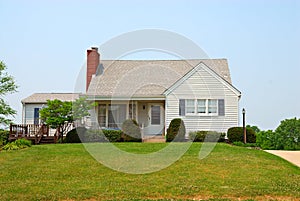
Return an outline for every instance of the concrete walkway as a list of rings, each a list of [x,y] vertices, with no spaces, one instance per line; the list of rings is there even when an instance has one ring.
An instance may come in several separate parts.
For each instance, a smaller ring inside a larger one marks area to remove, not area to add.
[[[278,156],[298,166],[299,168],[300,166],[300,151],[289,151],[273,150],[264,150],[267,152]]]

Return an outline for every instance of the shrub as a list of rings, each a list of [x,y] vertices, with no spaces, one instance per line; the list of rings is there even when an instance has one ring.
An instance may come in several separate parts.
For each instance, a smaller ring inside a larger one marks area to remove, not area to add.
[[[95,129],[90,129],[86,131],[83,138],[82,138],[84,142],[107,142],[107,140],[106,140],[104,135],[103,134],[103,130]]]
[[[18,147],[22,149],[23,148],[31,147],[32,146],[32,142],[29,140],[21,138],[21,139],[16,140],[15,143]]]
[[[69,143],[81,143],[81,140],[78,134],[81,133],[81,135],[84,130],[84,134],[86,129],[83,127],[77,127],[79,128],[75,128],[68,132],[65,138],[64,142]]]
[[[129,119],[128,119],[124,121],[122,125],[122,130],[123,134],[122,136],[125,142],[142,142],[141,131],[136,121],[137,120]]]
[[[193,131],[189,133],[189,139],[194,141],[195,142],[204,142],[204,139],[207,142],[224,142],[225,140],[225,133],[222,133],[214,131]]]
[[[7,144],[3,147],[2,148],[2,149],[7,151],[14,150],[22,149],[24,148],[31,147],[31,141],[24,139],[19,139],[13,142],[11,142]]]
[[[102,131],[104,135],[107,139],[106,141],[108,140],[110,142],[119,142],[123,141],[122,136],[122,131],[120,130],[102,130]]]
[[[270,130],[266,131],[262,131],[257,134],[257,139],[256,141],[259,146],[263,149],[287,150],[300,150],[300,119],[294,118],[292,119],[288,119],[281,121],[281,123],[274,132]]]
[[[183,120],[179,118],[176,118],[171,121],[169,126],[167,130],[166,141],[169,142],[174,141],[178,142],[181,141],[185,141],[185,137],[186,131],[185,126]]]
[[[231,127],[233,128],[229,128],[227,132],[228,139],[232,142],[243,142],[244,140],[244,135],[243,128],[241,127]],[[246,131],[247,143],[255,143],[256,141],[256,135],[254,131],[250,128],[246,128]]]
[[[0,146],[3,145],[5,145],[8,141],[9,136],[10,132],[11,131],[0,129]]]
[[[261,131],[258,133],[257,134],[256,141],[257,145],[263,149],[278,149],[276,148],[277,144],[276,141],[278,142],[276,135],[272,130],[267,130],[269,131]],[[279,149],[281,148],[279,147],[278,147]]]
[[[16,144],[15,142],[9,142],[11,143],[7,143],[4,147],[1,148],[4,150],[8,151],[15,150],[19,150],[20,149]]]

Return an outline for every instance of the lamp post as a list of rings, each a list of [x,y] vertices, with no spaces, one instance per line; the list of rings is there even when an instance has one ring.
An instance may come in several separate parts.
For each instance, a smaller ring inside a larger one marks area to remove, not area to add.
[[[243,119],[243,131],[244,141],[245,145],[247,141],[246,138],[247,138],[246,135],[245,119],[245,114],[246,112],[244,108],[242,109]]]

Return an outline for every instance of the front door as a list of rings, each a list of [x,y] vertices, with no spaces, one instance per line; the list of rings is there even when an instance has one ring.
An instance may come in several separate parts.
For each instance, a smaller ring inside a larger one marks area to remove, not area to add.
[[[157,103],[149,103],[148,106],[149,111],[148,112],[149,123],[147,128],[145,128],[145,134],[148,135],[155,135],[162,134],[164,130],[164,113],[163,104]]]

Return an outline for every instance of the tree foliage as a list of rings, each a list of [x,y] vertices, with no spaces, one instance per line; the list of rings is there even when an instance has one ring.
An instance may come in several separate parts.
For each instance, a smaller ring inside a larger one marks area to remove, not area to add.
[[[89,110],[91,110],[94,106],[95,108],[95,103],[88,101],[86,97],[80,97],[80,98],[73,102],[72,111],[73,109],[73,120],[78,120],[80,122],[85,117],[90,115]]]
[[[281,123],[274,132],[270,130],[268,131],[262,131],[258,133],[257,138],[257,143],[261,148],[266,149],[287,150],[300,150],[300,119],[294,118],[290,119],[288,119],[281,121]]]
[[[3,125],[7,125],[11,123],[11,119],[10,118],[14,116],[16,113],[16,111],[10,107],[8,103],[5,102],[3,98],[5,95],[10,94],[16,92],[18,87],[15,82],[14,78],[7,73],[6,70],[7,68],[4,62],[0,61],[0,124]]]
[[[64,133],[67,127],[68,123],[72,123],[73,121],[72,108],[72,102],[67,101],[63,101],[56,99],[54,100],[48,100],[47,103],[47,107],[44,108],[40,110],[40,116],[43,122],[44,122],[52,128],[57,128],[61,135],[62,134]]]
[[[82,97],[73,102],[57,100],[58,99],[52,100],[48,100],[47,103],[47,107],[44,108],[40,110],[40,116],[43,122],[50,126],[52,128],[56,128],[60,129],[60,133],[63,134],[65,131],[69,123],[73,123],[74,120],[79,120],[86,116],[90,115],[88,111],[92,108],[94,104],[92,104],[85,99],[87,98]]]

